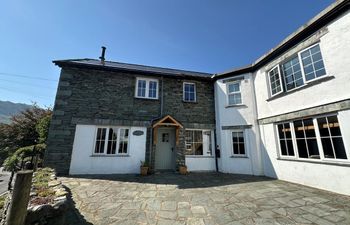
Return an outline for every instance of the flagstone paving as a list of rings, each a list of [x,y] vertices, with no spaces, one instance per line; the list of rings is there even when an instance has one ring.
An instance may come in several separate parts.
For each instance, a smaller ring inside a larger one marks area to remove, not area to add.
[[[70,189],[75,206],[86,221],[93,224],[148,225],[201,225],[256,224],[320,224],[324,225],[333,224],[350,224],[350,197],[278,180],[274,180],[264,177],[214,173],[192,173],[187,175],[171,174],[157,174],[144,177],[136,175],[122,175],[79,177],[61,177],[60,180]]]

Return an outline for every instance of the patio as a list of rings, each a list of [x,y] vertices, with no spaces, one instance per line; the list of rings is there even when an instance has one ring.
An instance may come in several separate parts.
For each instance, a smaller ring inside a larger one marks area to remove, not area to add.
[[[320,190],[300,185],[267,178],[241,175],[214,173],[193,173],[185,176],[171,173],[165,173],[143,177],[136,175],[117,175],[73,177],[63,177],[59,178],[70,190],[76,207],[81,215],[79,219],[81,224],[128,224],[133,225],[138,224],[163,225],[182,224],[195,225],[260,224],[350,224],[350,197]]]

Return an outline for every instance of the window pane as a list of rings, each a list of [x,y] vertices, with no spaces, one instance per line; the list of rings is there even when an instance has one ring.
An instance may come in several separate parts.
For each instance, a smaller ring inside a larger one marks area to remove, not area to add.
[[[298,121],[294,121],[294,127],[296,138],[304,138],[304,129],[302,123],[302,121],[300,120]]]
[[[239,92],[240,91],[240,87],[239,83],[232,83],[234,84],[229,84],[229,93],[235,92]]]
[[[338,121],[337,116],[330,116],[332,117],[327,117],[328,121],[328,125],[330,130],[331,135],[334,136],[341,136],[341,133]]]
[[[281,139],[283,138],[284,140],[284,131],[283,124],[280,124],[276,127],[278,127],[278,132],[280,140]]]
[[[337,137],[339,138],[332,138],[333,143],[336,156],[337,159],[347,159],[347,158],[344,145],[343,141],[341,137]]]
[[[297,139],[297,144],[299,156],[301,158],[308,158],[308,154],[306,145],[305,140],[306,139],[299,139],[298,141]]]
[[[295,154],[294,153],[293,144],[292,140],[287,140],[287,147],[288,155],[290,156],[294,156]]]
[[[305,133],[306,137],[315,137],[315,132],[314,128],[315,129],[313,124],[313,120],[311,119],[305,119],[304,121],[303,119]]]
[[[333,148],[332,146],[331,139],[329,138],[321,138],[321,139],[324,155],[325,158],[334,158]]]
[[[152,98],[156,98],[157,96],[157,82],[153,81],[150,81],[149,84],[149,97]]]
[[[108,141],[107,150],[107,154],[114,154],[116,153],[117,137],[117,128],[110,128],[109,130]]]
[[[287,138],[291,138],[291,133],[290,124],[289,123],[285,123],[284,125],[284,129],[285,137]]]
[[[203,155],[203,135],[202,130],[186,130],[185,138],[186,152],[185,154],[188,155]]]
[[[233,153],[235,154],[239,154],[239,147],[238,143],[233,143]]]
[[[319,153],[318,147],[316,139],[307,139],[308,148],[309,152],[309,158],[319,159],[320,158]]]
[[[285,156],[288,155],[287,152],[286,141],[284,140],[280,140],[281,154]]]
[[[129,133],[129,129],[121,128],[120,131],[120,137],[119,144],[118,153],[125,154],[127,153],[128,145],[128,139]]]
[[[322,137],[326,137],[330,136],[328,128],[328,126],[326,118],[325,117],[323,118],[319,118],[317,119],[318,123],[319,130],[321,138]]]
[[[146,97],[146,80],[138,80],[138,85],[137,96],[140,97]]]

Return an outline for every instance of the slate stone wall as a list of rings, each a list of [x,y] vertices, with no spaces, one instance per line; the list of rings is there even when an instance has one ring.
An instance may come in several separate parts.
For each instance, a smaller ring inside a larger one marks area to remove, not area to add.
[[[63,174],[67,174],[69,169],[76,124],[116,125],[135,126],[143,126],[150,127],[152,120],[161,117],[161,98],[163,98],[163,116],[168,114],[172,116],[187,128],[205,128],[210,129],[214,128],[215,124],[214,91],[213,83],[210,81],[163,77],[163,82],[161,77],[141,74],[96,70],[84,68],[75,68],[66,66],[62,68],[54,107],[54,111],[50,127],[45,158],[45,165],[55,168],[58,173]],[[136,77],[150,77],[159,79],[159,100],[139,99],[134,97],[135,91]],[[196,83],[197,99],[197,103],[187,103],[182,101],[183,81]],[[148,158],[150,142],[147,139],[146,153],[146,158]],[[160,92],[163,88],[163,94]],[[149,139],[151,135],[147,135]]]

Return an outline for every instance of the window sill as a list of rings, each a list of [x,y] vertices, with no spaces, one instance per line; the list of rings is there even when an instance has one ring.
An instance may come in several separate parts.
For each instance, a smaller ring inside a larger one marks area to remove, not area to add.
[[[153,98],[139,97],[135,96],[134,98],[136,99],[143,100],[152,100],[150,101],[154,100],[152,101],[157,101],[160,99],[158,98]]]
[[[307,88],[318,84],[324,82],[334,79],[336,77],[327,75],[323,77],[321,77],[319,78],[309,82],[299,87],[286,92],[283,92],[275,95],[271,97],[266,100],[268,102],[290,94]]]
[[[248,159],[249,157],[245,155],[239,156],[241,155],[233,155],[229,157],[232,158],[244,158]]]
[[[247,108],[247,105],[243,104],[238,104],[236,105],[228,105],[224,107],[226,108]]]
[[[128,154],[123,155],[119,154],[113,154],[109,155],[90,155],[90,157],[130,157],[130,155]]]
[[[198,102],[196,101],[188,101],[182,100],[183,103],[187,103],[198,104]]]
[[[350,167],[350,162],[331,161],[326,160],[328,161],[322,160],[324,161],[317,159],[309,159],[311,160],[304,159],[286,158],[277,158],[277,160],[286,161],[302,162],[318,164],[330,165],[339,166],[343,166]]]
[[[214,156],[210,156],[200,155],[187,155],[184,157],[189,158],[214,158]]]

